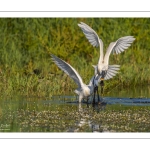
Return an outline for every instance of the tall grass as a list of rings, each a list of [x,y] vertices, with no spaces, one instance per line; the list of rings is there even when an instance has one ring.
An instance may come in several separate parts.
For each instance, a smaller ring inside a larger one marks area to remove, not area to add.
[[[81,21],[85,22],[95,30],[103,41],[105,50],[108,47],[109,43],[116,40],[121,37],[131,35],[135,37],[136,39],[128,50],[118,55],[110,55],[110,64],[118,64],[122,66],[119,74],[111,80],[106,81],[106,87],[109,88],[113,87],[119,84],[126,86],[142,84],[150,84],[150,55],[150,18],[1,18],[0,21],[0,85],[0,90],[2,94],[7,95],[18,92],[27,95],[32,94],[42,96],[50,96],[54,94],[62,94],[66,91],[70,92],[76,87],[75,83],[60,70],[50,59],[50,53],[52,53],[63,59],[72,65],[79,73],[85,83],[88,83],[94,72],[94,70],[91,65],[97,63],[99,56],[99,48],[93,48],[88,41],[77,24]]]

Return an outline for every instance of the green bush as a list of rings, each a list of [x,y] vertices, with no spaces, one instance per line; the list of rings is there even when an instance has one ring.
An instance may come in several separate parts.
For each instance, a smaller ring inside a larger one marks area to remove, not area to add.
[[[3,94],[6,94],[14,92],[19,92],[22,94],[31,94],[47,96],[54,94],[58,94],[68,90],[74,90],[75,84],[71,79],[64,75],[60,69],[51,61],[50,53],[52,53],[63,59],[72,65],[79,73],[85,83],[88,83],[90,79],[94,74],[94,70],[91,65],[93,64],[97,64],[99,57],[99,48],[92,47],[77,24],[82,21],[92,27],[97,33],[104,43],[104,49],[106,50],[110,42],[115,41],[121,37],[131,35],[135,37],[136,39],[126,51],[118,55],[110,55],[110,64],[118,64],[122,66],[119,74],[111,80],[106,81],[106,87],[108,88],[121,84],[125,86],[150,83],[150,68],[149,70],[150,62],[150,22],[150,18],[0,18],[0,79],[0,89]]]

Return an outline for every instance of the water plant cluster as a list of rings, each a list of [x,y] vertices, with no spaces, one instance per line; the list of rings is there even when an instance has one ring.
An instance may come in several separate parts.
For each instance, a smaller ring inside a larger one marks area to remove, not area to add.
[[[150,111],[150,107],[146,106],[138,107],[140,106],[135,106],[113,105],[114,106],[109,105],[97,107],[92,107],[92,105],[87,106],[82,104],[81,106],[77,105],[69,104],[63,104],[57,105],[45,102],[43,104],[31,102],[27,102],[25,109],[25,104],[21,107],[17,109],[8,109],[7,111],[3,111],[3,115],[0,117],[0,121],[3,125],[7,126],[9,130],[5,130],[0,132],[150,132],[150,123],[149,119]]]
[[[50,53],[52,53],[63,59],[72,65],[80,74],[85,82],[88,83],[94,72],[92,65],[97,63],[99,56],[99,48],[93,48],[87,40],[80,29],[77,24],[81,22],[84,22],[93,28],[104,42],[104,50],[108,47],[109,43],[116,40],[121,37],[131,35],[135,37],[136,39],[128,50],[118,55],[110,55],[110,64],[117,64],[121,65],[120,73],[114,78],[106,82],[106,89],[109,89],[117,85],[121,85],[125,87],[130,85],[149,84],[150,82],[150,68],[149,70],[150,59],[149,55],[150,49],[150,18],[0,18],[0,34],[1,38],[0,43],[0,90],[3,95],[10,95],[17,92],[23,95],[35,95],[49,97],[55,94],[62,94],[66,92],[73,93],[72,90],[76,84],[60,70],[57,67],[50,59]]]

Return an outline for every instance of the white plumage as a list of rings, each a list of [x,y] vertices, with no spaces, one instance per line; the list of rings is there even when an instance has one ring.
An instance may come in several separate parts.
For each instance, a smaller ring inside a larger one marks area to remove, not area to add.
[[[133,36],[127,36],[120,38],[115,42],[111,42],[108,48],[107,49],[105,56],[104,57],[103,50],[103,42],[98,36],[96,32],[90,27],[86,24],[82,22],[81,23],[77,25],[80,27],[88,40],[94,47],[100,47],[100,55],[98,63],[95,67],[94,65],[95,70],[95,74],[97,74],[101,75],[102,71],[107,71],[106,75],[104,79],[107,80],[111,78],[117,74],[117,70],[118,71],[120,66],[118,65],[109,65],[109,57],[112,51],[113,52],[117,54],[118,54],[122,52],[130,46],[131,44],[135,39]]]
[[[98,76],[96,80],[94,75],[93,77],[92,77],[88,85],[84,84],[81,77],[78,73],[73,67],[63,60],[52,54],[51,55],[52,59],[57,66],[62,70],[69,76],[73,79],[78,86],[78,87],[74,92],[79,95],[79,103],[81,103],[81,101],[83,98],[87,98],[93,93],[94,89],[94,87],[98,86],[98,81],[99,77]]]

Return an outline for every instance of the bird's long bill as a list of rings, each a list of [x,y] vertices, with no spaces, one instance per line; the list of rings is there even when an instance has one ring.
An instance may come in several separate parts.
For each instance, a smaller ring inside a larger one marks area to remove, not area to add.
[[[102,70],[100,81],[103,81],[107,73],[107,71],[105,69],[103,72]]]

